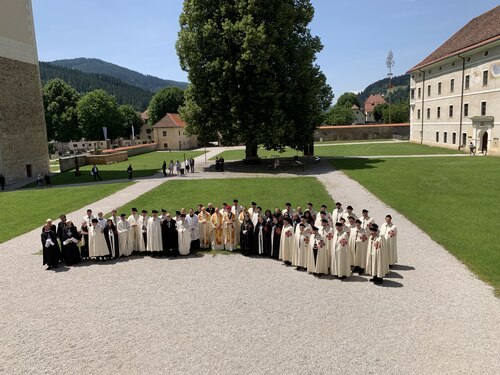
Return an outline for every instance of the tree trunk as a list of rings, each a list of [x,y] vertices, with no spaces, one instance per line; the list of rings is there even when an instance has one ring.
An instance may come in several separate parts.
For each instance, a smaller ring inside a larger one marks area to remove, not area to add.
[[[310,142],[305,145],[304,146],[303,153],[304,151],[304,156],[313,156],[314,154],[314,142],[312,139],[311,142]]]
[[[245,153],[245,158],[244,162],[247,164],[252,164],[257,163],[258,159],[257,151],[259,147],[255,144],[248,143],[246,144]]]

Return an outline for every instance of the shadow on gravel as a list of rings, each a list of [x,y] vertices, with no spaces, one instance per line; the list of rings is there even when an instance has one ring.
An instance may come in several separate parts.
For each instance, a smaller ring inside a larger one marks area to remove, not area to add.
[[[403,279],[405,278],[398,273],[393,271],[389,272],[385,277],[387,278],[394,279]]]
[[[383,283],[381,284],[375,284],[376,286],[390,288],[401,288],[404,286],[401,283],[391,280],[384,279]]]
[[[403,271],[414,270],[416,269],[412,266],[402,265],[396,264],[391,267],[391,270],[398,270]]]
[[[340,281],[345,282],[347,283],[350,282],[366,282],[369,280],[365,277],[357,276],[354,275]]]
[[[66,272],[70,270],[70,268],[64,265],[60,265],[56,268],[51,270],[54,272],[57,273],[63,272]]]

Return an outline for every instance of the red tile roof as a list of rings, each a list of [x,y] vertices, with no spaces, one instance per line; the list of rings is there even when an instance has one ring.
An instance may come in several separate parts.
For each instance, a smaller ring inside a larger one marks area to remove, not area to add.
[[[375,109],[374,108],[376,105],[386,103],[385,99],[379,94],[371,94],[366,100],[364,104],[364,108],[365,112],[371,112]]]
[[[443,44],[418,64],[409,70],[409,72],[413,71],[444,59],[467,51],[500,39],[500,5],[473,19],[457,32]]]
[[[181,119],[179,114],[171,113],[167,113],[164,117],[155,124],[152,126],[155,128],[184,128],[186,125],[182,119]]]
[[[149,118],[149,113],[147,109],[146,111],[145,111],[140,115],[142,120],[146,123]]]

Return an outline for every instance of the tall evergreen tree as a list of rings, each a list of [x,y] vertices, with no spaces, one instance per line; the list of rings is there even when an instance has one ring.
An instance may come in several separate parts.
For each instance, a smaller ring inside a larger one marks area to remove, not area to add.
[[[81,95],[73,88],[61,79],[53,79],[46,82],[43,88],[43,98],[48,139],[64,142],[80,139],[81,134],[76,113],[76,107]]]
[[[186,92],[186,103],[181,109],[181,114],[188,125],[188,131],[198,135],[201,142],[219,138],[225,143],[245,143],[247,158],[256,157],[259,143],[269,149],[281,149],[288,145],[299,150],[312,143],[313,130],[320,123],[322,112],[328,108],[332,98],[331,88],[326,84],[326,78],[315,63],[316,55],[322,48],[319,38],[312,36],[308,27],[313,18],[314,10],[309,0],[185,0],[180,20],[181,28],[176,46],[182,68],[188,72],[190,84]]]

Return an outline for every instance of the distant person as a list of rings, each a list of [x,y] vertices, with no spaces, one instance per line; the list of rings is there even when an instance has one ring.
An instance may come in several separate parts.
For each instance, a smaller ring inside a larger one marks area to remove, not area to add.
[[[476,147],[474,146],[473,142],[470,142],[469,147],[470,151],[469,155],[470,153],[470,157],[471,156],[475,155],[476,151]]]
[[[4,191],[5,189],[5,178],[2,173],[1,175],[0,173],[0,182],[1,190]]]
[[[194,173],[194,167],[195,161],[193,157],[191,157],[189,161],[191,169],[191,173]]]
[[[167,175],[167,171],[166,173],[167,166],[165,161],[163,161],[162,167],[162,171],[165,178]]]
[[[99,173],[99,170],[95,164],[94,164],[92,168],[91,173],[93,176],[95,181],[97,181],[98,178],[100,182],[102,179]]]
[[[169,172],[170,176],[173,176],[174,170],[174,164],[173,160],[170,160],[169,167]]]
[[[45,184],[47,187],[51,187],[51,178],[49,173],[45,174],[44,178]]]
[[[128,179],[131,180],[132,180],[133,169],[131,163],[127,169],[128,175]]]
[[[180,173],[181,165],[179,161],[180,160],[177,160],[175,165],[176,167],[176,171],[178,176]]]
[[[190,161],[191,160],[187,159],[185,161],[185,166],[186,174],[188,174],[190,170]]]
[[[75,176],[80,176],[81,174],[79,170],[79,164],[78,159],[75,155],[74,161],[75,169]]]
[[[37,176],[36,183],[38,188],[42,188],[43,186],[43,178],[41,173],[38,173]]]

